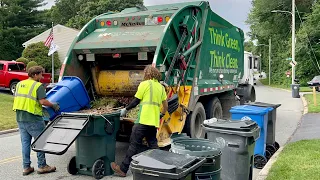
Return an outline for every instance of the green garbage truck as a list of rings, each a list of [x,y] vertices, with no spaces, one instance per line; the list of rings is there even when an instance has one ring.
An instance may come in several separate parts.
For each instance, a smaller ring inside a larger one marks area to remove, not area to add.
[[[105,97],[133,97],[139,84],[143,79],[143,71],[146,65],[152,65],[160,70],[163,77],[161,82],[166,88],[169,99],[173,99],[178,102],[173,112],[166,114],[162,119],[157,136],[160,148],[170,144],[170,134],[184,132],[194,138],[204,138],[206,133],[202,130],[201,125],[205,119],[214,118],[230,118],[229,111],[237,102],[255,101],[255,91],[253,86],[243,79],[244,69],[244,33],[240,28],[236,27],[212,11],[207,1],[181,3],[151,6],[139,6],[125,9],[118,13],[107,13],[97,16],[85,25],[79,33],[72,44],[61,68],[60,77],[67,76],[76,76],[81,78],[90,94]]]

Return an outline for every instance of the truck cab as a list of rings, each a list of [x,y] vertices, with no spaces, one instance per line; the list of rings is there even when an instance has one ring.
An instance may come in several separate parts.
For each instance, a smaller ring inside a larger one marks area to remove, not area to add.
[[[23,80],[29,79],[28,78],[28,74],[26,71],[26,66],[24,63],[20,62],[12,61],[8,61],[0,60],[0,87],[7,88],[9,88],[11,93],[14,94],[14,91],[15,93],[17,83]],[[50,83],[51,79],[51,74],[47,73],[43,73],[43,79],[39,82],[42,82],[45,86],[45,87]]]

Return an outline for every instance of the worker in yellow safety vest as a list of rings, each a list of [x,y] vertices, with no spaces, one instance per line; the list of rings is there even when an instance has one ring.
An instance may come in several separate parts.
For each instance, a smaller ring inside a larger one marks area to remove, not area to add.
[[[137,120],[135,121],[130,138],[130,144],[128,149],[124,160],[120,166],[113,162],[111,163],[111,167],[116,174],[122,177],[125,177],[130,165],[133,156],[143,151],[144,144],[143,146],[143,140],[145,137],[149,148],[154,149],[158,149],[158,144],[156,136],[157,130],[160,124],[160,120],[167,111],[168,107],[167,97],[165,89],[159,82],[161,79],[161,74],[156,68],[149,65],[145,68],[144,73],[144,81],[141,82],[136,93],[133,101],[125,108],[121,110],[121,116],[124,117],[127,111],[135,107],[140,103],[140,107]],[[163,107],[161,114],[160,109],[161,103]]]
[[[57,112],[60,108],[57,103],[52,103],[45,99],[46,98],[46,94],[44,86],[39,82],[42,78],[43,68],[39,66],[34,66],[29,69],[28,72],[29,79],[21,81],[17,84],[16,89],[14,96],[14,100],[13,109],[16,113],[16,119],[18,124],[22,146],[23,168],[23,176],[31,174],[35,168],[31,167],[30,154],[30,149],[32,137],[35,138],[40,135],[45,128],[45,124],[42,115],[42,105],[54,108],[53,109]],[[38,166],[38,173],[41,174],[53,172],[56,170],[56,167],[48,166],[46,162],[45,153],[41,152],[37,152]]]

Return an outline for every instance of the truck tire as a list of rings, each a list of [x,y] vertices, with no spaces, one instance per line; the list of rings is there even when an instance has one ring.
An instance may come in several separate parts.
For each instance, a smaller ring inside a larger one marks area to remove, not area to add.
[[[216,118],[218,119],[222,119],[223,117],[223,111],[222,106],[220,100],[216,97],[215,97],[212,99],[206,104],[205,109],[206,115],[206,119]]]
[[[18,81],[14,81],[12,82],[11,82],[10,87],[10,91],[13,95],[14,94],[16,89],[16,85],[18,84]]]
[[[206,115],[204,107],[202,104],[203,103],[198,102],[195,107],[192,113],[188,115],[185,125],[185,127],[184,129],[187,134],[188,135],[192,138],[204,138],[205,136],[205,132],[202,128],[201,123],[202,125],[206,117]]]

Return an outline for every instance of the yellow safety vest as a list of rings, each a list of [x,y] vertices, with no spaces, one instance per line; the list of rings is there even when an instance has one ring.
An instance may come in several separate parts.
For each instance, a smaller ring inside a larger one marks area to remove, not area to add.
[[[33,80],[29,79],[22,81],[17,84],[14,100],[13,109],[14,111],[19,110],[25,111],[30,113],[36,115],[42,116],[42,106],[37,98],[37,90],[42,84]]]
[[[137,121],[136,123],[138,123],[151,126],[159,127],[160,119],[160,108],[162,101],[166,99],[166,93],[163,86],[157,81],[155,80],[148,80],[141,83],[139,88],[137,94],[143,94],[142,98],[140,102],[140,108]]]

